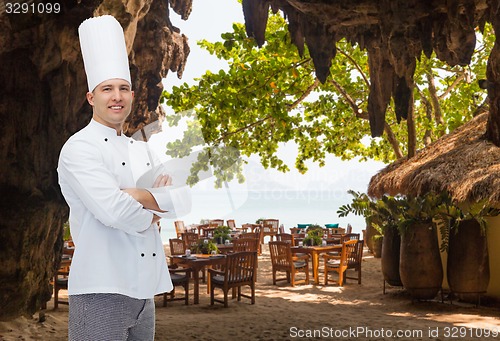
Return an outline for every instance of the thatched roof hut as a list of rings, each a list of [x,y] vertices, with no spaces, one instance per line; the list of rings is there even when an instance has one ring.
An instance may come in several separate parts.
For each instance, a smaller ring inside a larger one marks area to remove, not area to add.
[[[453,132],[443,137],[419,152],[412,159],[403,158],[386,167],[373,177],[369,183],[368,194],[373,197],[380,197],[385,194],[393,195],[402,194],[416,196],[431,191],[447,191],[458,202],[476,201],[486,199],[493,205],[500,205],[500,148],[485,139],[484,135],[488,118],[488,112],[476,117]]]

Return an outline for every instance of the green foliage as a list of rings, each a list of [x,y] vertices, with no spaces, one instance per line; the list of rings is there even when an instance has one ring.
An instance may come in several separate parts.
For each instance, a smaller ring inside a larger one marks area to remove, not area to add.
[[[417,223],[427,223],[441,231],[441,251],[447,250],[450,231],[458,228],[462,220],[476,219],[484,233],[487,222],[485,218],[500,215],[500,209],[494,208],[488,205],[486,200],[470,204],[467,208],[461,208],[459,204],[453,202],[448,193],[427,193],[421,196],[409,197],[402,196],[398,197],[385,196],[377,200],[370,199],[368,195],[351,190],[347,192],[353,195],[352,203],[340,206],[337,213],[340,217],[344,217],[351,213],[364,216],[378,231],[382,236],[387,228],[397,228],[399,233],[403,233]]]
[[[313,225],[308,226],[306,232],[307,230],[307,234],[303,241],[305,245],[322,245],[323,228],[319,225],[315,224],[311,224]]]
[[[72,239],[70,230],[69,221],[68,221],[64,223],[63,230],[63,239],[64,241],[68,241]]]
[[[399,222],[401,218],[401,206],[404,199],[403,197],[384,196],[378,200],[373,200],[366,194],[350,190],[347,192],[353,196],[352,203],[340,206],[337,213],[340,217],[344,217],[351,213],[358,215],[364,216],[367,221],[382,235],[383,235],[386,228],[397,228]]]
[[[212,240],[204,239],[199,239],[197,244],[196,247],[196,253],[203,254],[211,254],[212,251],[215,251],[217,254],[219,251],[216,245]]]
[[[306,230],[308,235],[312,235],[321,236],[323,235],[323,230],[322,226],[321,226],[317,224],[312,224],[308,226]]]
[[[258,49],[253,39],[247,38],[243,24],[233,23],[233,31],[222,34],[223,41],[213,43],[203,40],[197,43],[219,59],[227,61],[229,68],[215,73],[208,71],[197,80],[198,84],[191,86],[187,84],[173,88],[171,93],[163,92],[162,101],[176,112],[165,117],[170,125],[176,125],[182,120],[188,120],[188,128],[182,139],[169,144],[167,153],[174,157],[186,156],[195,148],[202,148],[188,181],[191,185],[198,181],[197,172],[212,166],[217,179],[217,185],[235,178],[240,182],[244,181],[242,170],[245,156],[258,155],[263,166],[286,172],[290,168],[277,155],[279,144],[293,141],[297,146],[296,168],[301,172],[306,172],[308,159],[324,166],[326,155],[332,154],[346,160],[357,157],[361,160],[373,159],[388,162],[407,152],[407,122],[396,123],[393,104],[387,110],[386,121],[396,140],[396,147],[386,137],[371,139],[366,111],[369,89],[367,53],[344,40],[336,42],[338,52],[332,64],[330,77],[324,85],[316,81],[313,64],[307,49],[302,57],[291,43],[285,20],[279,15],[270,14],[266,33],[266,44]],[[429,59],[422,55],[418,61],[414,78],[415,118],[418,149],[453,130],[471,118],[474,111],[483,101],[486,95],[477,85],[477,79],[485,78],[486,61],[494,39],[490,26],[485,26],[483,35],[478,31],[478,45],[471,64],[466,67],[449,67],[433,56]],[[434,83],[436,91],[431,91],[430,80]]]
[[[442,216],[443,220],[446,220],[447,224],[438,224],[442,238],[441,251],[446,251],[448,247],[449,237],[450,233],[456,233],[462,221],[474,219],[478,222],[481,229],[481,233],[484,234],[487,227],[487,217],[492,217],[500,215],[500,209],[491,207],[487,202],[487,200],[481,200],[481,201],[472,203],[464,208],[452,204],[448,206],[448,212],[443,213]]]
[[[231,229],[227,226],[219,226],[213,230],[213,239],[215,242],[219,241],[222,237],[222,243],[223,243],[227,240],[231,240],[230,233],[231,235]]]
[[[433,219],[443,219],[449,211],[448,207],[452,204],[450,198],[446,193],[438,194],[430,192],[418,197],[407,197],[403,200],[400,201],[400,211],[401,213],[398,225],[402,233],[408,228],[417,223],[427,223],[432,224]]]

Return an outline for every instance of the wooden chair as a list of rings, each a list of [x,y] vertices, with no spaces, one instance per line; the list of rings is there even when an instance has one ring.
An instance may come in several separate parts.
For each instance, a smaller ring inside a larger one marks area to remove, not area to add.
[[[324,263],[324,284],[328,286],[328,275],[330,272],[334,272],[338,273],[338,285],[342,287],[345,281],[344,274],[348,267],[348,256],[355,254],[356,250],[357,240],[347,240],[342,245],[342,249],[340,255],[331,255],[327,254],[323,255]]]
[[[228,293],[230,289],[237,288],[237,295],[238,301],[241,301],[241,297],[249,298],[251,300],[251,304],[255,304],[255,289],[256,275],[257,253],[253,251],[254,252],[238,252],[227,255],[225,265],[223,266],[223,270],[209,269],[211,287],[210,288],[210,301],[212,306],[216,302],[223,303],[224,307],[228,307]],[[219,288],[222,289],[224,296],[224,300],[215,299],[215,288]],[[242,294],[241,287],[247,285],[251,288],[251,295]]]
[[[233,240],[233,252],[254,251],[259,255],[261,254],[261,245],[259,241],[259,238],[254,235],[256,234],[253,234],[249,233],[247,237],[242,237]],[[258,266],[258,261],[256,264],[256,269]],[[257,272],[256,274],[256,280],[257,278]]]
[[[277,219],[264,219],[262,224],[263,232],[263,237],[262,242],[264,242],[264,237],[266,236],[270,236],[272,242],[274,239],[274,235],[275,237],[278,233],[279,225],[279,220]]]
[[[249,229],[250,231],[251,232],[255,232],[256,229],[261,227],[262,226],[261,224],[257,224],[247,223],[242,225],[242,229],[244,228],[248,232]]]
[[[258,238],[253,237],[251,238],[245,238],[241,237],[243,238],[234,239],[233,242],[233,252],[253,251],[258,252],[259,246],[259,242]]]
[[[300,282],[304,282],[305,284],[309,284],[309,268],[308,255],[298,256],[292,256],[291,245],[289,242],[281,241],[269,241],[269,247],[271,256],[273,279],[273,286],[278,281],[286,280],[294,286]],[[296,281],[295,277],[298,272],[305,272],[305,279],[300,281]],[[276,276],[277,271],[286,271],[286,278],[281,278],[277,279]]]
[[[174,239],[169,239],[170,253],[172,256],[175,255],[184,255],[186,250],[185,245],[183,240],[179,238],[172,238]]]
[[[261,255],[262,253],[262,245],[264,242],[264,231],[262,227],[257,227],[259,228],[255,228],[253,233],[256,239],[257,238],[259,241],[259,245],[258,254]]]
[[[240,229],[243,234],[246,233],[248,233],[248,231],[250,228],[250,224],[243,224],[241,228]]]
[[[209,224],[215,225],[215,227],[219,226],[223,226],[224,224],[224,220],[222,219],[212,219],[214,220],[209,220]]]
[[[345,233],[347,234],[343,234],[341,240],[342,243],[348,240],[359,240],[360,238],[360,234],[358,233]]]
[[[279,227],[279,234],[284,234],[285,232],[285,228],[283,224],[282,223]]]
[[[345,283],[345,279],[356,279],[358,280],[358,284],[361,284],[361,272],[362,260],[363,254],[364,240],[357,240],[356,249],[354,253],[349,255],[347,255],[348,261],[348,265],[347,270],[352,269],[356,270],[357,276],[355,277],[350,277],[348,276],[349,272],[347,271],[345,272],[344,281]]]
[[[325,228],[326,231],[329,236],[331,235],[344,234],[345,234],[345,228],[340,228],[340,227],[338,228]]]
[[[194,250],[196,247],[199,239],[199,235],[197,233],[193,232],[184,232],[182,235],[182,239],[184,243],[184,249],[187,250],[187,249]]]
[[[208,224],[199,224],[198,226],[197,224],[198,234],[200,236],[204,236],[205,234],[205,229],[209,228],[210,225]]]
[[[295,238],[293,234],[281,233],[277,235],[276,236],[277,240],[287,242],[291,244],[291,246],[297,246],[295,240]],[[309,254],[305,253],[294,253],[292,254],[296,257],[302,258],[306,259],[304,258],[310,259]]]
[[[342,244],[346,241],[351,240],[359,240],[360,236],[360,234],[358,233],[351,233],[347,234],[337,234],[331,235],[330,239],[331,238],[339,239],[338,244]],[[326,253],[329,255],[340,255],[340,251],[334,251]]]
[[[257,239],[258,241],[258,251],[257,249],[258,255],[261,255],[262,253],[262,249],[261,242],[262,238],[260,229],[256,229],[258,230],[254,230],[254,232],[241,233],[238,237],[237,239]]]
[[[352,226],[349,224],[348,223],[346,230],[346,234],[348,234],[352,233]]]
[[[186,306],[189,304],[189,283],[191,275],[191,268],[179,268],[169,267],[169,271],[173,286],[174,286],[171,292],[163,294],[163,307],[167,306],[167,302],[180,300],[184,300]],[[184,296],[180,297],[175,297],[175,287],[180,285],[184,290]]]
[[[291,234],[285,233],[281,233],[277,235],[276,236],[277,241],[284,241],[288,242],[293,246],[295,246],[295,240],[293,235]]]
[[[198,226],[199,236],[206,238],[210,238],[211,236],[209,235],[213,234],[213,232],[219,225],[215,222],[211,222],[207,224],[203,224]]]
[[[176,229],[177,238],[181,238],[182,233],[186,232],[186,228],[184,224],[184,222],[179,220],[180,221],[174,221],[175,231]]]
[[[64,290],[68,290],[68,279],[69,271],[71,263],[71,259],[63,259],[60,264],[59,268],[55,275],[53,280],[54,294],[54,309],[57,309],[59,304],[63,304],[68,305],[69,303],[68,301],[64,301],[60,300],[59,295],[59,290],[63,289]]]

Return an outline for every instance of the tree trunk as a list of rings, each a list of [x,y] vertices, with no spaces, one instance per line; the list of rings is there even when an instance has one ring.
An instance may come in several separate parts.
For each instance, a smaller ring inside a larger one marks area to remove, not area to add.
[[[0,320],[7,320],[22,315],[32,315],[51,297],[50,280],[58,266],[62,249],[63,223],[67,220],[68,210],[59,190],[56,168],[59,152],[66,139],[89,122],[92,112],[85,100],[87,86],[76,29],[82,21],[94,15],[113,14],[123,26],[131,58],[130,63],[135,93],[134,108],[126,126],[128,135],[139,127],[157,119],[162,112],[156,108],[162,90],[161,81],[170,69],[181,76],[189,51],[187,41],[169,21],[168,1],[155,0],[129,1],[106,0],[102,1],[61,1],[61,14],[41,15],[34,19],[30,16],[4,14],[0,16],[0,97],[2,101],[0,107],[0,167],[2,176],[0,180],[0,296],[1,301]],[[191,9],[191,0],[173,1],[172,8],[186,18]]]
[[[416,155],[416,146],[417,145],[416,141],[417,141],[415,124],[414,107],[414,101],[413,90],[410,95],[410,100],[408,106],[407,128],[408,132],[408,159]]]

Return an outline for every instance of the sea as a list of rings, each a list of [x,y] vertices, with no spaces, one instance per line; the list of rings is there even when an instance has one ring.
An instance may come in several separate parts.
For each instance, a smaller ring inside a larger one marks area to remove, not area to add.
[[[316,224],[321,225],[338,223],[342,227],[346,227],[349,223],[353,228],[353,232],[360,233],[366,226],[364,217],[353,215],[345,217],[338,217],[337,211],[340,206],[351,202],[353,197],[346,192],[327,190],[285,190],[247,191],[233,191],[223,189],[209,192],[198,191],[191,194],[191,207],[190,212],[176,219],[162,219],[160,223],[162,228],[161,235],[164,243],[168,243],[168,239],[176,237],[174,225],[174,220],[183,220],[185,225],[199,224],[211,219],[234,219],[237,226],[247,223],[255,223],[259,218],[274,219],[279,219],[279,225],[283,224],[286,232],[290,232],[290,228],[295,227],[299,224]]]

